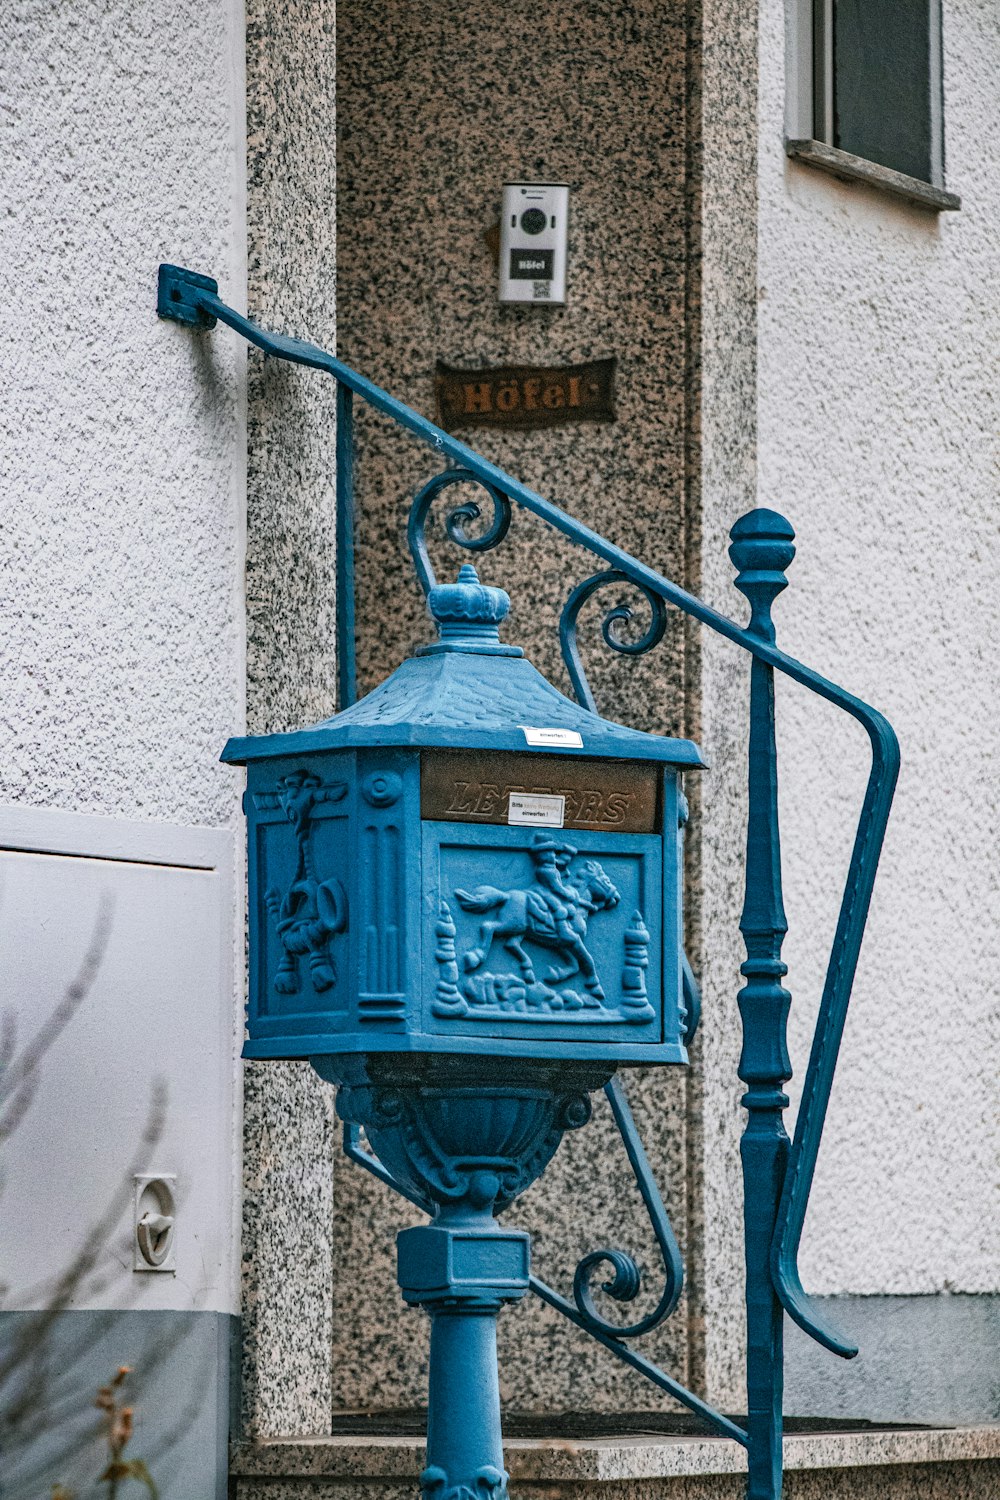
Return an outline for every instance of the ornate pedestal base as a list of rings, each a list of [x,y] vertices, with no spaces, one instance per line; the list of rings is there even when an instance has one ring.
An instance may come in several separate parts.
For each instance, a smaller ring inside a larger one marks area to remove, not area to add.
[[[412,1305],[426,1305],[432,1319],[429,1380],[427,1465],[421,1477],[422,1493],[437,1500],[498,1500],[507,1494],[502,1447],[496,1345],[496,1318],[504,1303],[518,1300],[528,1290],[529,1236],[520,1232],[501,1232],[487,1209],[481,1221],[450,1228],[438,1219],[433,1225],[404,1231],[398,1238],[398,1275],[404,1299]]]
[[[435,1214],[431,1224],[402,1231],[398,1238],[398,1275],[403,1297],[411,1305],[426,1307],[432,1319],[428,1412],[427,1464],[421,1479],[422,1493],[432,1500],[505,1500],[508,1482],[503,1463],[496,1347],[496,1318],[505,1303],[518,1301],[528,1289],[530,1254],[527,1234],[501,1228],[495,1217],[542,1173],[566,1130],[580,1127],[591,1117],[590,1092],[605,1085],[608,1067],[439,1057],[372,1056],[316,1059],[321,1075],[339,1084],[337,1107],[342,1119],[362,1126],[375,1152],[400,1184],[426,1201]]]

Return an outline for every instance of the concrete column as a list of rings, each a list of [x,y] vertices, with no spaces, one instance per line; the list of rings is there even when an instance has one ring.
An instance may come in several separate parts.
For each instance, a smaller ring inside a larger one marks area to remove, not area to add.
[[[243,1421],[247,1432],[262,1436],[328,1431],[331,1402],[330,1370],[333,1264],[333,1159],[336,1145],[331,1092],[304,1063],[247,1064],[243,1236]],[[332,381],[252,353],[249,357],[249,454],[247,508],[247,723],[251,734],[298,727],[335,710],[334,583],[335,388]],[[304,335],[328,349],[335,343],[335,56],[334,5],[298,0],[277,7],[253,0],[247,6],[248,213],[249,313],[273,327]]]
[[[747,714],[750,673],[746,655],[701,631],[697,734],[711,763],[692,822],[700,830],[700,900],[696,966],[700,966],[704,995],[702,1029],[691,1072],[690,1159],[695,1250],[692,1268],[692,1374],[698,1386],[724,1410],[744,1410],[743,1350],[745,1337],[739,1136],[742,1124],[738,1070],[741,1030],[736,1001],[743,954],[739,931],[745,835]],[[693,218],[698,228],[701,272],[697,350],[696,462],[700,500],[697,588],[709,603],[743,620],[747,611],[733,587],[727,532],[736,519],[756,504],[757,9],[741,0],[703,0],[698,41],[701,146]]]

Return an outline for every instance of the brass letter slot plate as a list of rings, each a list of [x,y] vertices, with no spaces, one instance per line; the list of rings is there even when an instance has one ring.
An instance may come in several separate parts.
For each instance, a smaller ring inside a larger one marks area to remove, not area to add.
[[[425,752],[421,758],[421,817],[426,820],[506,825],[509,821],[509,798],[512,793],[564,798],[564,828],[586,829],[604,832],[646,833],[659,832],[659,769],[653,764],[509,753]]]

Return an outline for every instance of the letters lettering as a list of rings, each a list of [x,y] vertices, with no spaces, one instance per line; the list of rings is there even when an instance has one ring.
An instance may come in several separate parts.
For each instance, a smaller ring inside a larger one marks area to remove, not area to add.
[[[477,385],[466,384],[464,388],[465,394],[465,410],[468,415],[476,412],[487,413],[491,411],[491,385],[487,382],[482,382]]]
[[[463,781],[456,781],[454,795],[447,809],[448,813],[465,814],[476,812],[476,799],[466,799],[465,795],[470,784]]]
[[[649,834],[659,830],[657,767],[621,764],[515,752],[426,751],[421,760],[421,816],[427,820],[506,824],[510,816],[510,795],[558,799],[566,827]]]
[[[447,814],[488,818],[499,816],[504,812],[510,795],[528,792],[532,795],[561,796],[565,798],[565,814],[568,821],[614,826],[623,823],[634,795],[630,792],[612,792],[606,794],[598,789],[578,789],[535,784],[528,788],[523,784],[455,781],[453,793],[446,809]]]
[[[489,817],[496,815],[501,810],[502,802],[506,794],[498,785],[484,782],[481,787],[481,792],[475,810],[480,816]]]
[[[605,808],[605,820],[610,824],[617,824],[624,821],[630,799],[630,794],[620,793],[610,793],[606,801]]]

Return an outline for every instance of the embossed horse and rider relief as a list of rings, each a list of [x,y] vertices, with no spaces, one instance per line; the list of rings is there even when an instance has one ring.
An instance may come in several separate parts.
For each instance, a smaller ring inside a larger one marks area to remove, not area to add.
[[[608,923],[621,902],[621,894],[598,859],[578,856],[578,849],[550,832],[537,831],[526,851],[531,861],[532,879],[524,886],[506,889],[491,885],[453,888],[450,901],[443,895],[435,928],[438,979],[432,1011],[439,1017],[517,1017],[524,1019],[647,1021],[655,1014],[646,993],[645,973],[649,963],[650,936],[639,910],[631,912],[621,936],[620,960],[611,972],[602,973],[587,940],[591,924]],[[462,912],[480,918],[471,943],[460,950],[451,901]],[[499,966],[496,961],[498,951],[513,960],[513,966]]]

